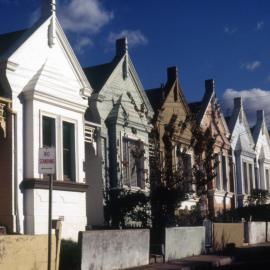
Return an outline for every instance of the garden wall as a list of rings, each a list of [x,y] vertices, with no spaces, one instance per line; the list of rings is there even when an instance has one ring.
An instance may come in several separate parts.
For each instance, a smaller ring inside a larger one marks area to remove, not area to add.
[[[244,230],[245,232],[245,242],[249,243],[250,244],[255,244],[262,243],[266,242],[267,238],[266,226],[266,222],[247,222],[246,221]]]
[[[205,227],[175,227],[173,228],[166,228],[165,235],[165,261],[167,261],[184,258],[184,257],[202,254],[205,250]]]
[[[39,270],[47,270],[48,239],[46,235],[38,235],[34,236],[24,235],[9,235],[1,236],[0,234],[0,269],[21,270],[28,270],[32,269]],[[56,266],[57,264],[56,260],[57,256],[56,249],[56,238],[54,234],[52,237],[52,270],[56,270]]]
[[[243,245],[244,239],[244,224],[242,223],[214,223],[213,226],[213,246],[215,250],[223,250],[227,245],[232,243],[237,247],[239,247]]]
[[[149,250],[150,234],[149,230],[135,229],[137,230],[107,230],[80,232],[81,258],[81,270],[108,270],[130,268],[149,264]]]

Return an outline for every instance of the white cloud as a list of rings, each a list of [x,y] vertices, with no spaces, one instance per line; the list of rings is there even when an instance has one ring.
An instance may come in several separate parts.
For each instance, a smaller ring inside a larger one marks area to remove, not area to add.
[[[112,11],[106,10],[102,5],[100,0],[69,0],[67,4],[62,4],[58,9],[58,14],[62,25],[64,29],[71,32],[78,33],[91,34],[99,32],[103,26],[107,24],[112,20],[114,16]]]
[[[261,66],[261,62],[257,60],[249,63],[242,64],[242,65],[241,67],[247,70],[252,72],[253,71],[260,67]]]
[[[83,36],[81,37],[79,37],[76,42],[74,48],[78,53],[83,54],[85,50],[86,47],[90,47],[93,46],[93,42],[92,41],[89,37]]]
[[[238,28],[230,28],[226,26],[224,28],[224,32],[227,34],[232,35],[238,31]]]
[[[258,21],[256,25],[256,30],[259,31],[263,29],[264,23],[263,21]]]
[[[241,95],[243,102],[245,111],[249,121],[251,125],[254,125],[256,121],[256,111],[259,110],[264,110],[265,112],[266,121],[269,127],[270,127],[270,90],[265,90],[258,88],[252,88],[254,89],[242,90],[238,91],[233,89],[227,89],[224,93],[221,102],[223,110],[225,115],[231,114],[232,113],[234,98],[236,97],[240,97]]]
[[[129,47],[133,47],[141,45],[146,45],[148,44],[148,40],[140,30],[122,30],[121,32],[117,33],[111,32],[109,35],[108,39],[109,43],[110,43],[114,44],[116,40],[117,39],[125,37],[127,37]]]

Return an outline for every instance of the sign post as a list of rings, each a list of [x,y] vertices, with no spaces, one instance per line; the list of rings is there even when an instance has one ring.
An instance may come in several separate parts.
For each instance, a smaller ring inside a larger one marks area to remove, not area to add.
[[[39,151],[39,173],[42,174],[48,174],[49,176],[49,195],[48,216],[48,270],[51,270],[51,257],[52,249],[51,245],[52,241],[52,201],[53,181],[53,176],[55,173],[55,148],[40,148]]]

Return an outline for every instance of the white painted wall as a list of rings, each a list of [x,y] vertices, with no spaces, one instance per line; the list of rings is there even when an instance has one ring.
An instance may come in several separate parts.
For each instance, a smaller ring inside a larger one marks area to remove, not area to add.
[[[83,165],[85,155],[84,144],[84,113],[88,105],[87,97],[81,95],[81,88],[90,87],[60,27],[57,23],[57,30],[55,44],[51,49],[48,45],[48,30],[50,18],[40,25],[31,35],[10,57],[8,61],[15,64],[16,69],[6,69],[6,74],[12,93],[13,110],[17,113],[17,131],[14,135],[17,139],[18,148],[15,157],[17,161],[17,168],[15,168],[19,186],[24,178],[43,178],[38,172],[38,150],[42,145],[42,114],[56,118],[57,180],[63,181],[62,154],[62,121],[67,121],[75,124],[75,144],[76,182],[85,182],[85,176]],[[54,191],[53,212],[53,218],[64,216],[63,233],[64,238],[71,238],[76,240],[78,231],[84,229],[86,225],[86,194],[81,192]],[[20,223],[23,233],[47,233],[47,190],[36,190],[27,190],[18,193]]]

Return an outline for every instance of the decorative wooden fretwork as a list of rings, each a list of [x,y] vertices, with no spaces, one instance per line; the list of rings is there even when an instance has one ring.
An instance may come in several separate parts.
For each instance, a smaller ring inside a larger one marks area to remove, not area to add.
[[[89,123],[85,122],[85,142],[92,144],[93,144],[94,140],[95,132],[96,128],[90,125]]]

